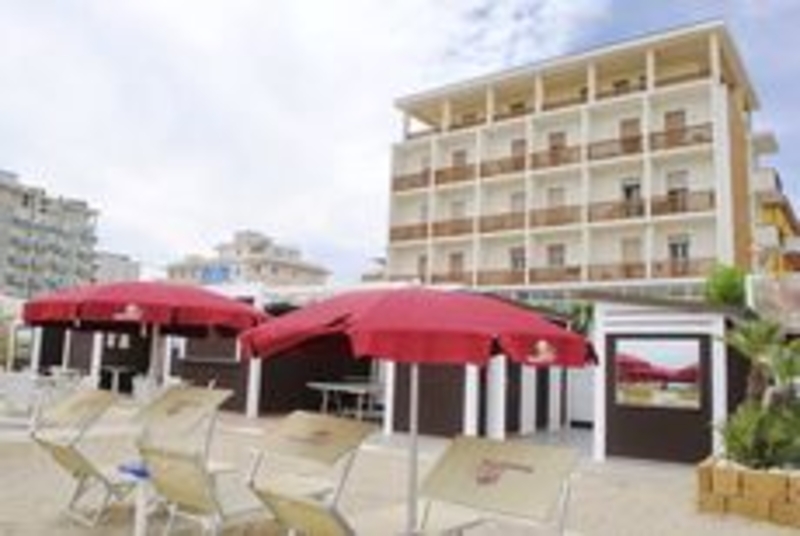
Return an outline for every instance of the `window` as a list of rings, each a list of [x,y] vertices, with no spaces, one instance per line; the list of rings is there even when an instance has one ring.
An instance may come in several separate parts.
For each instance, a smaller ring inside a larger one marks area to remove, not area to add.
[[[525,270],[525,248],[522,246],[517,246],[509,249],[509,262],[511,270],[515,272],[521,272]]]
[[[630,81],[627,79],[618,79],[613,82],[613,93],[616,95],[627,93],[630,91]]]
[[[548,146],[551,151],[557,151],[562,150],[566,148],[567,142],[566,137],[566,133],[562,131],[555,132],[550,132],[548,135]]]
[[[548,267],[564,267],[565,263],[566,249],[564,244],[551,244],[547,246],[547,259]]]
[[[459,276],[463,275],[464,269],[464,256],[463,252],[455,252],[449,254],[448,262],[449,270],[450,274],[454,276]]]
[[[682,212],[688,210],[688,170],[677,170],[667,173],[667,198],[668,210],[671,212]]]
[[[643,215],[644,209],[641,196],[641,184],[639,178],[629,178],[622,181],[623,212],[625,217],[633,217]]]
[[[668,246],[669,260],[673,263],[685,263],[690,258],[690,241],[688,235],[673,235],[668,238]]]
[[[511,153],[512,157],[524,157],[526,152],[526,143],[525,139],[519,138],[511,141]]]
[[[511,193],[510,198],[510,208],[512,213],[520,213],[525,211],[525,203],[526,205],[525,192],[523,191],[516,191]]]
[[[451,154],[452,164],[453,167],[463,167],[467,165],[467,151],[463,149],[454,150]]]
[[[619,124],[619,136],[621,140],[621,149],[623,153],[635,153],[641,151],[641,128],[640,119],[638,118],[629,118],[621,120]]]
[[[674,110],[667,111],[664,115],[664,122],[665,130],[669,131],[674,130],[683,130],[686,125],[686,112],[682,109]]]
[[[517,114],[522,113],[526,111],[526,105],[524,101],[514,101],[509,106],[509,111],[513,114]]]

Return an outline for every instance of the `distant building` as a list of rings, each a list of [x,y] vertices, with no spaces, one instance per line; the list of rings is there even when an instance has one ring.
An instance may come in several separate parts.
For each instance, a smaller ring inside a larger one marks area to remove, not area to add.
[[[365,283],[370,283],[383,281],[387,281],[386,263],[386,259],[381,257],[372,259],[372,267],[361,275],[361,281]]]
[[[96,236],[96,221],[98,212],[83,201],[50,196],[43,189],[24,185],[11,173],[0,170],[0,292],[14,297],[27,298],[41,292],[88,282],[93,279]]]
[[[168,279],[199,284],[258,283],[274,286],[297,285],[317,285],[325,283],[329,274],[328,270],[318,265],[302,260],[300,251],[296,248],[277,244],[271,238],[254,231],[242,231],[235,233],[233,241],[221,244],[216,247],[217,255],[211,258],[195,255],[188,256],[183,260],[167,267]]]
[[[94,280],[99,283],[107,283],[119,281],[124,281],[139,280],[141,273],[141,267],[140,263],[135,261],[128,256],[123,254],[100,251],[96,254],[95,275]]]

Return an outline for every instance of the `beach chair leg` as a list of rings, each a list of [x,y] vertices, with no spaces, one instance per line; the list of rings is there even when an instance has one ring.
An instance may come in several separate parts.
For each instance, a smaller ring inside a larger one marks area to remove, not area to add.
[[[168,508],[168,518],[164,530],[163,535],[167,536],[171,533],[173,525],[175,521],[177,506],[171,503]]]

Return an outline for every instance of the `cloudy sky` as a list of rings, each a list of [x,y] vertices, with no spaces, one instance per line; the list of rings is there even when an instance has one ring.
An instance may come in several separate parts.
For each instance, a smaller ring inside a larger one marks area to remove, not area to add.
[[[152,273],[188,253],[208,252],[238,229],[253,228],[300,247],[307,257],[331,267],[337,281],[352,281],[369,265],[369,258],[384,255],[387,230],[390,144],[400,136],[400,117],[391,104],[395,98],[444,83],[670,27],[712,18],[725,18],[736,38],[764,105],[756,124],[777,131],[784,154],[774,160],[792,197],[800,198],[794,170],[800,170],[800,113],[795,103],[800,91],[800,62],[794,54],[800,43],[800,2],[789,0],[671,0],[640,2],[628,0],[301,0],[282,2],[255,0],[79,0],[71,2],[0,0],[0,168],[19,173],[23,182],[44,186],[53,194],[84,199],[99,210],[100,248],[134,255]]]

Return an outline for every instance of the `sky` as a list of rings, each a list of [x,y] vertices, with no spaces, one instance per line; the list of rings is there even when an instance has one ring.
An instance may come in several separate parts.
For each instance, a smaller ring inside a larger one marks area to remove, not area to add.
[[[334,282],[351,282],[370,267],[370,259],[386,255],[391,144],[401,138],[401,116],[392,103],[399,97],[463,79],[672,27],[718,18],[728,22],[762,102],[755,126],[776,132],[783,152],[773,160],[792,199],[800,199],[795,170],[800,169],[800,114],[794,100],[800,93],[800,61],[793,53],[800,45],[800,2],[789,0],[343,0],[294,0],[285,3],[254,0],[79,0],[75,2],[0,0],[0,168],[18,174],[23,183],[45,187],[51,195],[84,199],[101,213],[98,220],[99,249],[128,254],[142,262],[146,274],[159,275],[167,264],[191,253],[209,254],[237,230],[254,229],[301,249],[306,258],[332,269]]]

